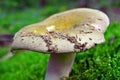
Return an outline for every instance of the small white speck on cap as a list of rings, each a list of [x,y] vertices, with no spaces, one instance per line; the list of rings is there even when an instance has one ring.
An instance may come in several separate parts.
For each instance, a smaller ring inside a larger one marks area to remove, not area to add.
[[[32,32],[37,33],[37,31],[35,30]]]
[[[55,27],[56,26],[52,25],[47,27],[46,28],[48,32],[51,32],[55,31]]]

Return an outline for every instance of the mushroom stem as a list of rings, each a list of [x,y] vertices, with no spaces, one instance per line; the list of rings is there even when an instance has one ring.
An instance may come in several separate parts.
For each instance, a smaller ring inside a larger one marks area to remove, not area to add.
[[[68,77],[71,70],[72,66],[73,65],[76,54],[77,53],[71,53],[67,54],[51,54],[49,62],[48,67],[45,78],[45,80],[59,80],[64,77]]]

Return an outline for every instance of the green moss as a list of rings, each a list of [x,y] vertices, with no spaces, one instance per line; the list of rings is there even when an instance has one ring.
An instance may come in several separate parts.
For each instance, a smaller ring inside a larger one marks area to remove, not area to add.
[[[10,59],[6,61],[0,63],[0,80],[39,80],[37,79],[42,80],[44,78],[45,72],[47,65],[49,55],[46,55],[35,52],[25,51],[20,51],[17,55]],[[21,53],[23,54],[18,54]]]
[[[0,49],[0,58],[1,58],[9,52],[10,48],[11,47],[3,47],[1,48]]]

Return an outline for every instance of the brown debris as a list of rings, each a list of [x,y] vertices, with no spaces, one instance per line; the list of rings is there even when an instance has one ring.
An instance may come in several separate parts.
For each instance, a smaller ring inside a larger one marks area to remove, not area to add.
[[[92,38],[89,38],[89,40],[92,40]]]
[[[103,19],[97,19],[101,21]]]
[[[80,34],[84,32],[84,30],[80,30]]]
[[[51,35],[44,35],[40,37],[45,41],[46,45],[48,48],[48,52],[53,53],[58,53],[58,50],[57,45],[53,46],[52,43],[50,36]]]
[[[92,33],[92,31],[87,31],[89,32],[83,32],[86,34]]]
[[[81,38],[79,38],[79,41],[81,41]]]
[[[72,37],[68,36],[67,39],[69,41],[72,43],[76,43],[77,41],[77,40],[73,35]]]
[[[78,43],[74,45],[74,51],[79,52],[77,51],[82,51],[86,50],[85,46],[87,45],[87,42],[86,42],[82,44],[80,43]]]
[[[25,39],[20,39],[23,41]]]
[[[48,52],[53,53],[58,53],[58,49],[56,44],[55,46],[52,45],[48,47]]]

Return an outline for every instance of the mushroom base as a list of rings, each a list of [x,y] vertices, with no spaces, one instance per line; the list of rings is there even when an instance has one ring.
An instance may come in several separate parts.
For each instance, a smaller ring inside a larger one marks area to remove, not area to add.
[[[61,80],[61,78],[68,77],[71,70],[72,66],[73,65],[76,54],[77,53],[71,53],[67,54],[51,54],[49,62],[48,67],[45,78],[45,80]]]

